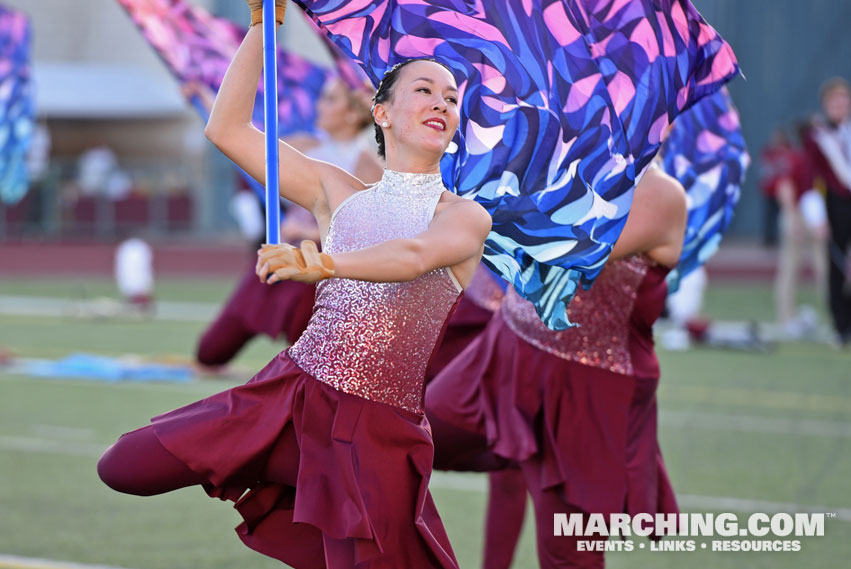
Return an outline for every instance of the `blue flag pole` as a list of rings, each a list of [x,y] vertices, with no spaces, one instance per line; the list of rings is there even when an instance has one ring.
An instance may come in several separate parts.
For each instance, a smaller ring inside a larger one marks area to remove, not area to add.
[[[278,128],[277,83],[277,56],[276,37],[275,0],[264,0],[263,7],[263,23],[264,97],[266,155],[266,242],[270,244],[280,244],[280,237],[279,161],[277,136]]]

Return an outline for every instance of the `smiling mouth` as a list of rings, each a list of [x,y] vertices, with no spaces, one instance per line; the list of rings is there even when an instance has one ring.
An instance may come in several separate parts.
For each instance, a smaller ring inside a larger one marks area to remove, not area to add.
[[[443,132],[446,130],[446,123],[440,119],[430,119],[423,122],[424,125],[430,128]]]

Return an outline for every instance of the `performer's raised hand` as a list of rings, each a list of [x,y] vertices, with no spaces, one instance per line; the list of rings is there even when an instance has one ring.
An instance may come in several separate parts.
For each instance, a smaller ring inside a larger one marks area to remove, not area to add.
[[[264,0],[246,0],[251,12],[251,26],[262,22],[263,18],[263,4]],[[286,0],[275,0],[275,7],[276,21],[278,25],[283,24],[286,7]]]

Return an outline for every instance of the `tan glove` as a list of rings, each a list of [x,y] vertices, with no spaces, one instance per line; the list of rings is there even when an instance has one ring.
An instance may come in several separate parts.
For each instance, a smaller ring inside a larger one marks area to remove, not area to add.
[[[319,252],[315,242],[306,240],[301,242],[301,247],[297,248],[287,244],[274,245],[264,244],[258,254],[258,259],[256,271],[261,280],[270,284],[283,280],[290,280],[306,283],[313,283],[335,276],[334,263],[329,255]]]
[[[251,12],[251,26],[261,23],[263,20],[263,0],[246,0]],[[283,23],[286,9],[286,0],[275,0],[275,7],[276,21],[279,26]]]

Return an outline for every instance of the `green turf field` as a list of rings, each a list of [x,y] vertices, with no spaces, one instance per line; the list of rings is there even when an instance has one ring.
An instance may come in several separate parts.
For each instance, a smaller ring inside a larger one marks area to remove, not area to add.
[[[827,520],[825,537],[804,538],[799,553],[654,553],[647,550],[607,555],[609,568],[830,568],[847,566],[851,546],[851,355],[822,344],[792,343],[765,354],[702,350],[659,353],[662,365],[660,436],[672,481],[686,511],[730,511],[740,513],[766,510],[795,512],[815,507],[839,516]],[[142,569],[206,568],[253,569],[282,566],[243,547],[231,529],[240,521],[230,505],[209,499],[200,489],[187,489],[165,496],[144,499],[114,493],[100,483],[94,469],[99,454],[121,433],[146,423],[149,417],[232,385],[225,381],[200,381],[184,384],[106,384],[97,381],[33,379],[0,370],[0,554]],[[188,361],[204,322],[197,320],[74,319],[68,316],[0,315],[0,344],[22,357],[55,358],[79,351],[109,355],[136,354],[172,361]],[[463,568],[479,567],[485,480],[478,476],[435,476],[432,490]],[[771,290],[765,285],[712,285],[707,301],[709,315],[736,320],[769,320],[771,315]],[[110,281],[64,281],[0,280],[0,295],[81,299],[115,294]],[[163,300],[212,304],[223,300],[231,283],[222,280],[200,282],[171,280],[158,283],[157,298]],[[234,363],[248,378],[281,348],[259,338]],[[536,568],[532,528],[527,526],[514,568]],[[0,568],[16,566],[0,560]]]

